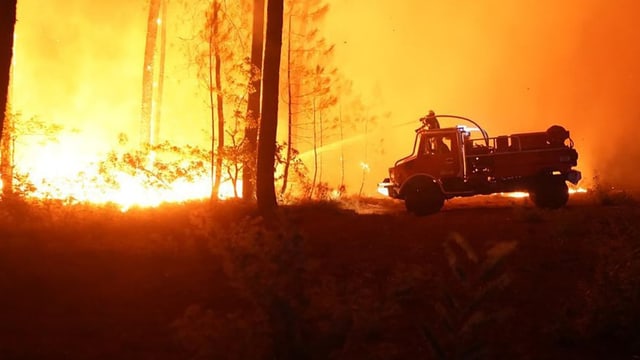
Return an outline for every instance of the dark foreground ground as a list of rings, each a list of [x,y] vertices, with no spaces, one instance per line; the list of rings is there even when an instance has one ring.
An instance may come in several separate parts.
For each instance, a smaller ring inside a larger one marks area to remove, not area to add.
[[[638,359],[640,355],[640,209],[632,197],[625,193],[574,195],[566,208],[547,212],[533,208],[527,199],[492,197],[450,201],[439,214],[420,218],[406,214],[401,203],[372,199],[349,200],[340,204],[315,204],[281,207],[279,218],[267,224],[239,203],[214,204],[198,203],[122,213],[116,209],[8,201],[0,202],[0,360],[27,359],[423,359]]]

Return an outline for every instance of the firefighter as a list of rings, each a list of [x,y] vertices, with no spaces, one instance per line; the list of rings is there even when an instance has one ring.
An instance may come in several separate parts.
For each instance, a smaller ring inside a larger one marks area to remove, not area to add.
[[[447,137],[441,136],[443,137],[438,137],[436,145],[436,153],[441,154],[447,154],[451,151],[449,147],[444,140],[447,139],[450,143],[450,139]]]
[[[440,127],[439,123],[435,114],[433,110],[429,110],[429,113],[425,116],[421,118],[420,119],[420,120],[423,125],[423,127],[425,127],[428,129],[439,129]]]
[[[427,143],[425,151],[426,154],[434,155],[437,154],[447,154],[451,151],[447,143],[451,141],[448,137],[440,136],[432,136],[427,139]]]

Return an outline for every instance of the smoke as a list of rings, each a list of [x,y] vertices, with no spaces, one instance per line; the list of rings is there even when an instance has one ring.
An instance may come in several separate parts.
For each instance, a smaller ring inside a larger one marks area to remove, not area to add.
[[[579,166],[588,180],[597,174],[604,180],[629,186],[640,185],[640,176],[635,170],[635,161],[640,159],[640,147],[635,140],[635,127],[640,117],[640,111],[637,105],[640,92],[640,44],[636,16],[640,9],[640,3],[631,0],[611,1],[598,0],[557,2],[549,0],[425,1],[390,1],[343,0],[334,2],[326,31],[335,43],[339,65],[371,101],[380,104],[391,112],[390,124],[402,124],[416,120],[431,108],[438,113],[460,114],[476,120],[492,135],[543,130],[556,123],[570,130],[580,155]],[[382,131],[388,151],[375,171],[382,176],[392,161],[410,151],[413,125],[391,127]]]
[[[366,193],[374,192],[375,182],[385,178],[388,166],[411,150],[415,126],[427,110],[470,117],[480,123],[491,135],[543,130],[556,123],[570,130],[580,155],[579,166],[588,181],[597,174],[603,180],[623,186],[640,185],[640,174],[634,170],[640,155],[635,128],[640,116],[637,104],[640,91],[640,29],[636,26],[640,3],[633,0],[585,0],[581,1],[523,0],[462,0],[442,1],[420,0],[330,0],[331,8],[322,29],[329,42],[335,44],[335,61],[340,72],[354,81],[355,89],[370,106],[368,116],[375,116],[378,121],[370,123],[364,141],[349,153],[354,168],[367,161],[371,170]],[[80,131],[79,135],[67,134],[56,149],[59,159],[109,150],[117,141],[117,133],[128,133],[134,141],[139,127],[142,65],[147,17],[146,1],[23,0],[19,1],[13,84],[13,109],[27,119],[34,116]],[[195,37],[194,25],[176,13],[185,10],[185,2],[171,1],[169,11],[169,39],[163,115],[165,122],[160,136],[179,144],[200,141],[208,123],[207,108],[185,42]],[[359,168],[348,187],[352,189],[360,187]],[[21,149],[17,150],[17,163],[21,157]]]

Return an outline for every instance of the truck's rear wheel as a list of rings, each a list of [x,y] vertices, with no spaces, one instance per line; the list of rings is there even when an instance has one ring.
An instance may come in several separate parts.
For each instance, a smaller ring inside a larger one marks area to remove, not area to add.
[[[437,212],[444,206],[444,197],[438,185],[432,181],[425,180],[423,181],[416,181],[410,184],[407,184],[404,195],[406,210],[419,216],[426,216]]]
[[[549,176],[543,176],[537,179],[530,190],[530,198],[535,205],[540,208],[553,209],[557,209],[562,207],[567,203],[569,196],[568,187],[563,177],[547,175]]]

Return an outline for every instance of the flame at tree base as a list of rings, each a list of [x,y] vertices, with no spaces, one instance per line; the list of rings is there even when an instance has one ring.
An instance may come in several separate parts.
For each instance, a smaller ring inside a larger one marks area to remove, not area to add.
[[[113,176],[113,181],[107,182],[99,176],[97,169],[90,171],[86,171],[74,178],[65,177],[30,179],[31,183],[26,191],[19,189],[15,189],[27,198],[36,199],[55,199],[64,201],[70,204],[89,203],[98,205],[113,204],[125,211],[133,207],[157,207],[165,203],[180,203],[193,200],[201,200],[211,198],[212,182],[210,177],[202,177],[190,180],[178,179],[170,183],[164,183],[160,186],[153,186],[148,183],[148,179],[142,174],[131,174],[123,172],[116,172]],[[238,180],[235,190],[232,181],[221,182],[217,198],[222,200],[241,196],[242,181]]]

